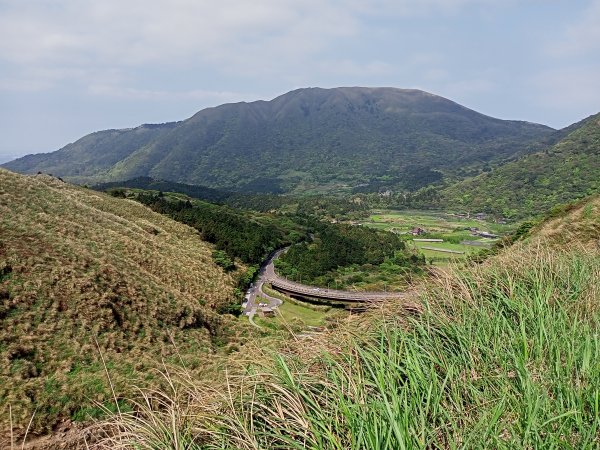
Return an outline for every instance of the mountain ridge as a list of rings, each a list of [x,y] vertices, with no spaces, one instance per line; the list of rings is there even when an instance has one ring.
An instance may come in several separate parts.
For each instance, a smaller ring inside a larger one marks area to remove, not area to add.
[[[458,208],[463,207],[470,210],[483,210],[507,216],[523,217],[527,215],[544,213],[554,206],[600,192],[600,112],[557,132],[557,141],[551,146],[541,151],[527,155],[501,166],[490,172],[462,181],[443,190],[442,195],[446,197],[446,203]]]
[[[112,131],[107,130],[88,135],[58,151],[41,155],[32,155],[7,163],[3,167],[23,173],[50,172],[76,182],[100,182],[119,181],[142,176],[216,188],[274,193],[326,189],[351,188],[365,183],[376,190],[381,183],[412,190],[442,177],[460,177],[465,168],[503,160],[532,151],[537,141],[555,132],[547,126],[521,121],[507,121],[489,117],[437,95],[413,89],[342,87],[333,89],[313,88],[297,89],[267,101],[230,103],[201,110],[184,121]]]

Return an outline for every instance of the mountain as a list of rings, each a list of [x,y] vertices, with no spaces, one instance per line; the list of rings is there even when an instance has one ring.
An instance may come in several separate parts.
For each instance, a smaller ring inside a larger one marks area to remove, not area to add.
[[[23,176],[0,169],[0,412],[0,430],[9,431],[9,405],[16,430],[24,429],[34,412],[33,431],[47,431],[63,421],[87,419],[102,413],[102,407],[114,408],[101,357],[105,359],[117,396],[124,392],[135,374],[149,383],[156,383],[154,369],[161,367],[161,362],[184,362],[187,368],[206,368],[214,352],[232,340],[240,324],[232,316],[218,313],[234,301],[240,271],[226,272],[212,260],[213,246],[201,240],[197,231],[154,212],[135,201],[122,199],[71,185],[46,175]]]
[[[528,155],[499,167],[491,172],[460,182],[446,189],[442,193],[446,204],[473,211],[485,211],[512,217],[519,217],[547,211],[556,205],[568,202],[600,192],[600,112],[567,128],[558,142],[545,150]]]
[[[388,88],[345,87],[332,89],[310,88],[295,90],[269,101],[228,104],[206,109],[181,122],[158,125],[145,125],[132,129],[103,131],[89,135],[53,153],[27,156],[3,165],[8,169],[23,173],[47,172],[80,183],[120,181],[142,176],[216,188],[271,193],[316,190],[361,188],[368,191],[390,186],[413,190],[446,177],[453,178],[479,172],[484,165],[498,163],[540,148],[538,143],[555,131],[545,126],[526,122],[500,120],[483,115],[444,98],[423,91]]]

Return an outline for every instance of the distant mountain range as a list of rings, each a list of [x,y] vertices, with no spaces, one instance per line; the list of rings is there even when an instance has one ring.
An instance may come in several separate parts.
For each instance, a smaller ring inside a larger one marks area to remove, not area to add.
[[[144,176],[176,182],[247,192],[280,192],[375,191],[385,188],[416,190],[428,184],[465,178],[543,148],[543,142],[553,139],[556,131],[546,126],[527,122],[501,120],[483,115],[444,98],[418,90],[349,87],[331,89],[309,88],[295,90],[269,101],[228,104],[202,110],[185,121],[156,125],[144,125],[131,129],[98,131],[51,153],[26,156],[3,165],[8,169],[23,173],[46,172],[78,183],[93,183],[119,181]]]
[[[534,213],[542,213],[557,205],[600,192],[600,112],[559,132],[561,139],[552,146],[501,166],[491,172],[454,184],[442,191],[446,205],[471,210],[482,210],[508,216],[522,217]]]

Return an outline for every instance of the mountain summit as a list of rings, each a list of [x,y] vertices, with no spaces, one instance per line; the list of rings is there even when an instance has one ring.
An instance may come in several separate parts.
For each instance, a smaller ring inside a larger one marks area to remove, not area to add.
[[[52,153],[26,156],[3,166],[21,173],[50,172],[77,182],[119,181],[144,176],[178,182],[238,190],[277,192],[358,188],[372,190],[387,186],[415,189],[443,178],[477,173],[485,164],[503,161],[531,152],[533,143],[551,134],[552,128],[527,122],[502,120],[483,115],[442,97],[418,90],[387,88],[342,87],[330,89],[312,88],[298,89],[268,101],[228,104],[202,110],[185,121],[158,125],[144,125],[131,129],[100,131],[89,135]]]

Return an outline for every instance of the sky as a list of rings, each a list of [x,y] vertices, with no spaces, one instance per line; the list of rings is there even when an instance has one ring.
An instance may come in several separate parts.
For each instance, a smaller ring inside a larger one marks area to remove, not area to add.
[[[504,119],[526,120],[561,128],[600,111],[600,0],[88,0],[0,0],[0,163],[25,154],[53,151],[93,131],[183,120],[201,109],[225,103],[269,99],[300,87],[383,86],[421,89],[450,99],[485,114]]]

